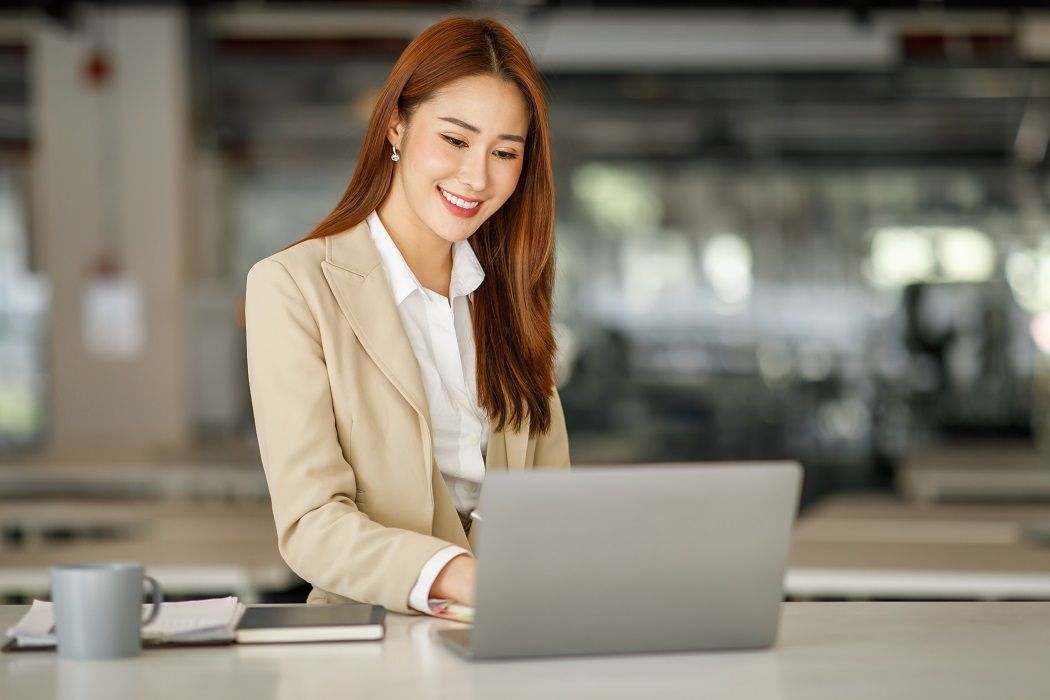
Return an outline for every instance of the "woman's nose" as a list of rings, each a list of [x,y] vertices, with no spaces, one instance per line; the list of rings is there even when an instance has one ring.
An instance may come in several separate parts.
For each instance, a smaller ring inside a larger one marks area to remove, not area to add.
[[[484,191],[487,185],[487,159],[483,153],[479,156],[473,154],[469,154],[465,157],[460,169],[458,180],[472,190],[472,192],[464,192],[463,195],[470,196]]]

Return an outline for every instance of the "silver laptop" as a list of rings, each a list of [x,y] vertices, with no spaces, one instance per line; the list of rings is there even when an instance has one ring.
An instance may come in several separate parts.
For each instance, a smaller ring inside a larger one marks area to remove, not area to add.
[[[776,638],[793,522],[797,510],[802,471],[796,462],[653,465],[577,468],[571,471],[487,474],[478,511],[482,518],[477,535],[478,575],[474,627],[438,629],[437,636],[462,654],[476,659],[588,654],[758,648],[771,646]]]

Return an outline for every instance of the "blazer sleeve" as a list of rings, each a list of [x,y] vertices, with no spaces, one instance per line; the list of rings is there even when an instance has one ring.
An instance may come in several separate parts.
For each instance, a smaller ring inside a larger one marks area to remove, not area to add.
[[[380,604],[392,611],[410,613],[409,594],[427,560],[450,543],[428,535],[376,523],[356,507],[356,478],[337,437],[332,395],[318,325],[296,281],[281,262],[267,258],[254,265],[248,274],[245,305],[249,383],[261,456],[271,498],[280,551],[285,561],[300,577],[319,588],[359,601]]]
[[[537,469],[570,469],[570,454],[567,431],[563,409],[558,392],[555,388],[550,401],[551,411],[551,423],[548,432],[537,435],[533,463]]]

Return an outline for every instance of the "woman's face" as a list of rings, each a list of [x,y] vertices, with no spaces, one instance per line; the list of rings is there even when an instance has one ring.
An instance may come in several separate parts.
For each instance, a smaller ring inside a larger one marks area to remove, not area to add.
[[[513,194],[522,170],[528,123],[527,108],[523,96],[514,84],[492,76],[473,76],[450,83],[431,99],[420,105],[407,126],[396,121],[389,127],[388,140],[399,149],[400,160],[395,167],[393,195],[397,204],[407,205],[409,219],[414,218],[439,237],[451,243],[469,238]]]

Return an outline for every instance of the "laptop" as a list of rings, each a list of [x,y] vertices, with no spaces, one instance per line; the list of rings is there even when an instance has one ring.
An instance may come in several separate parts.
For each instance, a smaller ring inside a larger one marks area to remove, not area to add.
[[[776,640],[794,517],[798,507],[802,470],[796,462],[770,463],[698,463],[576,468],[570,471],[490,472],[486,477],[478,511],[482,519],[476,537],[478,574],[473,628],[437,628],[437,637],[467,658],[480,659],[595,654],[769,648]]]

